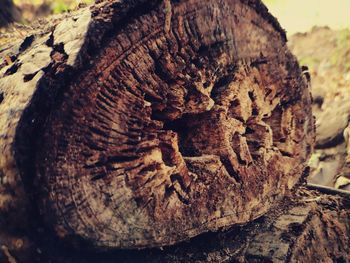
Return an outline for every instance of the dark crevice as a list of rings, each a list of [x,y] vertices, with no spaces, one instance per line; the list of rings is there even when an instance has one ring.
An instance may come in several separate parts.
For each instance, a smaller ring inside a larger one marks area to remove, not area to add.
[[[218,41],[210,45],[202,45],[198,48],[198,52],[199,56],[203,56],[216,57],[222,52],[224,46],[228,43],[229,43],[229,40],[225,40],[221,41]]]
[[[201,153],[197,150],[192,147],[186,142],[185,141],[185,137],[186,139],[188,135],[188,131],[192,128],[189,127],[189,123],[191,123],[191,118],[187,115],[183,115],[182,118],[177,119],[173,121],[168,121],[164,122],[163,130],[170,130],[174,132],[178,135],[179,141],[179,150],[182,156],[187,157],[196,157],[201,156]]]
[[[185,118],[181,118],[173,121],[165,121],[163,127],[164,130],[170,130],[175,132],[179,134],[181,134],[187,131],[188,127],[187,126],[187,119]]]
[[[31,80],[35,77],[38,72],[38,71],[35,72],[31,74],[28,74],[24,75],[23,79],[25,83],[26,82],[27,82]]]
[[[59,43],[55,45],[54,44],[53,49],[54,51],[64,54],[66,54],[64,49],[64,45],[63,43]]]
[[[252,102],[253,106],[252,104],[252,114],[251,112],[252,117],[257,116],[259,115],[259,111],[258,107],[256,103],[256,96],[253,91],[249,91],[248,94],[249,97]]]
[[[171,186],[167,186],[165,189],[164,195],[164,199],[168,199],[175,191],[175,189],[173,185],[169,185]]]
[[[237,71],[238,67],[236,64],[232,64],[227,66],[223,73],[221,73],[221,76],[216,80],[212,89],[210,97],[215,101],[215,99],[219,94],[220,96],[221,92],[225,90],[228,85],[234,81],[235,77],[235,72]]]
[[[345,261],[344,257],[341,256],[341,257],[336,258],[336,263],[346,263],[346,259]]]
[[[273,89],[267,88],[266,87],[266,92],[265,97],[267,97],[271,94],[272,90]]]
[[[174,151],[173,147],[169,144],[166,142],[161,142],[159,146],[162,154],[162,159],[165,165],[169,166],[173,166],[176,165],[173,161],[173,157],[172,155]]]
[[[280,139],[279,137],[278,142],[282,143],[286,143],[287,139],[288,138],[283,137],[281,138]]]
[[[49,47],[53,47],[54,43],[54,35],[55,34],[51,33],[48,39],[45,44]]]
[[[24,51],[28,48],[30,47],[33,42],[35,38],[34,35],[29,35],[31,36],[27,36],[22,43],[19,48],[19,52],[23,52]]]
[[[91,179],[91,181],[96,181],[100,179],[102,179],[108,174],[96,174],[98,175],[94,175]]]
[[[256,60],[255,60],[252,62],[251,62],[250,66],[253,67],[257,67],[264,64],[267,64],[268,62],[266,58],[260,58]]]
[[[134,161],[140,158],[138,157],[140,156],[110,156],[108,157],[106,162],[111,163],[116,163],[129,162]]]
[[[13,74],[16,73],[21,66],[22,64],[19,62],[15,62],[12,66],[8,68],[4,74],[4,76],[8,76]]]
[[[223,92],[227,87],[233,80],[234,79],[234,75],[233,74],[231,75],[226,75],[218,79],[220,80],[216,81],[211,91],[210,97],[215,101],[216,101],[215,98]]]
[[[254,91],[249,91],[248,93],[249,97],[253,103],[256,99],[256,98],[253,92]]]
[[[4,93],[2,92],[0,92],[0,103],[2,103],[4,99]]]
[[[235,153],[237,157],[238,162],[242,165],[244,166],[248,164],[246,160],[244,160],[241,158],[240,149],[241,148],[240,141],[240,137],[239,133],[235,133],[232,137],[232,143],[231,141],[232,148]]]
[[[324,102],[324,98],[321,96],[315,96],[314,98],[313,96],[312,103],[315,104],[320,108],[321,108]]]
[[[180,182],[178,183],[182,186],[180,187],[185,191],[183,192],[187,192],[187,188],[186,188],[184,183],[183,181],[183,177],[179,174],[172,174],[170,177],[172,183],[176,182],[174,181]]]
[[[95,134],[99,135],[104,138],[108,138],[109,136],[109,134],[107,132],[103,131],[102,131],[99,129],[95,127],[88,127],[91,132]]]
[[[140,175],[145,174],[148,172],[155,171],[158,169],[159,169],[160,164],[156,163],[149,165],[148,166],[141,169],[139,173]]]
[[[215,88],[229,85],[233,80],[234,78],[234,74],[229,74],[231,75],[227,75],[223,76],[217,80],[215,84],[214,85],[213,89]]]
[[[139,148],[134,152],[138,153],[136,154],[145,153],[152,151],[152,150],[157,148],[157,145],[152,145],[154,146],[150,146]]]
[[[153,103],[155,104],[164,102],[159,98],[158,98],[151,94],[147,93],[145,93],[144,96],[144,100],[153,104]]]
[[[282,150],[280,148],[279,150],[283,156],[293,158],[293,154],[290,153]]]
[[[188,194],[188,189],[185,187],[182,176],[179,174],[172,174],[170,177],[171,181],[173,184],[174,191],[175,191],[180,201],[186,205],[190,204],[189,203],[189,201],[186,196],[185,196],[180,192],[178,191],[174,185],[177,183],[180,185],[182,191]]]
[[[96,161],[95,163],[89,164],[85,164],[83,167],[88,169],[97,168],[103,167],[105,165],[105,161],[101,160]]]
[[[329,138],[326,142],[318,141],[316,145],[315,146],[316,149],[322,149],[334,147],[338,145],[339,145],[344,142],[344,138],[343,133],[338,133],[337,135],[332,138]]]
[[[247,140],[248,147],[250,152],[252,156],[256,156],[254,157],[260,156],[260,154],[258,152],[261,147],[262,147],[260,143],[256,141],[253,141]]]
[[[230,109],[233,109],[240,106],[240,102],[239,99],[235,99],[231,102],[230,103]]]
[[[237,172],[234,168],[229,159],[226,157],[221,156],[220,159],[221,162],[230,176],[234,178],[237,182],[240,182],[241,180],[241,178],[240,178],[238,173]]]
[[[245,134],[247,135],[255,133],[255,132],[252,128],[248,127],[246,127],[246,131]]]

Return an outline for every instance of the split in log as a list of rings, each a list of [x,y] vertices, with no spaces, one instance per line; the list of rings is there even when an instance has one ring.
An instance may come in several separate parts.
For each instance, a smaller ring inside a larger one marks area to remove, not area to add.
[[[18,198],[23,195],[18,176],[20,172],[26,190],[38,205],[41,216],[60,238],[76,241],[80,240],[100,248],[138,248],[170,245],[193,237],[201,233],[248,222],[266,213],[270,207],[292,189],[301,177],[312,148],[314,133],[310,94],[296,59],[288,50],[284,31],[259,0],[164,1],[124,1],[109,0],[79,11],[40,35],[30,39],[25,48],[17,52],[15,62],[1,69],[0,140],[1,159],[0,173],[7,181],[2,185],[3,189],[16,189]],[[14,197],[8,191],[8,202],[4,202],[2,209],[10,207]]]

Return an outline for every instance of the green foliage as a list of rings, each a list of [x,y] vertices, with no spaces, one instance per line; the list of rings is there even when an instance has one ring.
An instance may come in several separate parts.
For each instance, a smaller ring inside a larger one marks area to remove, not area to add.
[[[67,4],[63,1],[54,1],[51,6],[52,8],[53,13],[56,14],[64,12],[67,12],[69,9],[69,5]]]
[[[332,54],[330,61],[332,65],[340,66],[344,67],[342,69],[346,71],[350,70],[350,30],[348,29],[343,29],[338,33],[337,38],[337,45]]]
[[[337,45],[338,47],[342,47],[346,45],[349,45],[350,37],[350,30],[348,29],[344,29],[340,31],[337,36]]]
[[[79,3],[83,3],[90,4],[94,2],[94,0],[14,0],[14,3],[19,6],[21,6],[24,4],[31,5],[37,8],[43,4],[45,3],[50,5],[52,13],[56,14],[68,11],[69,10],[75,9],[78,5]]]
[[[328,47],[330,54],[325,57],[321,54],[317,55],[310,53],[307,55],[302,55],[298,58],[301,65],[308,65],[310,69],[317,68],[322,62],[327,62],[328,66],[336,68],[340,72],[345,72],[350,71],[350,29],[344,29],[336,32],[336,37],[334,43],[332,47]],[[319,49],[317,52],[320,53]]]

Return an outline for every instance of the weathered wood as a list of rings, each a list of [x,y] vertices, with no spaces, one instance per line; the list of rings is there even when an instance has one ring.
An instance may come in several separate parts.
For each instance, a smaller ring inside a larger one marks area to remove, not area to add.
[[[259,219],[244,226],[238,226],[216,233],[208,233],[171,247],[166,247],[162,249],[130,250],[122,251],[99,252],[88,250],[74,250],[59,245],[48,238],[46,242],[40,245],[30,247],[31,254],[27,253],[25,260],[19,260],[19,262],[39,262],[70,263],[76,262],[85,263],[99,262],[103,263],[122,262],[120,263],[143,262],[157,263],[164,262],[184,262],[188,263],[195,262],[213,262],[217,263],[222,262],[350,262],[350,200],[347,196],[326,195],[318,192],[301,189],[295,194],[278,203],[278,207]],[[18,251],[14,245],[8,249],[8,254],[17,259],[21,259],[18,255]],[[0,253],[0,260],[6,259],[5,255]]]
[[[284,32],[260,1],[231,0],[217,1],[110,1],[101,2],[90,8],[83,9],[38,35],[27,38],[13,54],[14,62],[1,69],[0,139],[2,184],[0,213],[11,214],[12,207],[25,200],[20,174],[27,192],[32,200],[37,202],[41,218],[60,238],[104,248],[137,248],[169,245],[188,239],[201,233],[248,222],[260,216],[292,189],[301,177],[312,148],[314,133],[310,105],[310,94],[295,58],[288,50]],[[35,214],[36,206],[30,211]],[[26,201],[23,207],[30,207]]]
[[[300,190],[292,199],[287,199],[280,204],[280,208],[273,211],[253,223],[243,227],[233,228],[223,233],[203,235],[190,243],[168,249],[159,253],[158,257],[151,255],[149,262],[321,262],[350,262],[350,223],[349,219],[350,213],[350,199],[346,197],[333,196],[305,190]]]

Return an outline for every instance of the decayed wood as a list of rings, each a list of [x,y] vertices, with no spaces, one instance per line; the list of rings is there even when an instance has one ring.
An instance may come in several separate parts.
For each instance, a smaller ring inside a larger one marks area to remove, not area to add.
[[[280,208],[269,213],[252,224],[239,228],[234,228],[220,234],[205,235],[190,243],[179,246],[177,250],[173,248],[169,251],[162,252],[156,260],[150,260],[150,262],[183,262],[350,262],[350,223],[349,219],[350,213],[350,199],[346,197],[342,198],[338,196],[326,195],[317,192],[305,190],[300,190],[291,200],[282,202]]]
[[[1,69],[0,139],[2,184],[0,212],[10,214],[14,204],[25,201],[20,173],[30,198],[38,204],[40,216],[59,237],[69,240],[86,242],[91,245],[106,248],[136,248],[169,245],[188,239],[201,233],[250,221],[262,215],[299,181],[312,148],[314,132],[310,106],[310,95],[296,60],[287,49],[285,35],[278,23],[267,11],[260,1],[231,0],[219,1],[123,1],[101,1],[91,8],[83,9],[38,35],[32,36],[14,52],[14,62]]]
[[[22,262],[46,262],[63,263],[79,262],[83,263],[98,262],[104,263],[117,262],[125,263],[138,262],[148,262],[152,263],[165,262],[184,262],[188,263],[195,262],[271,262],[350,262],[350,199],[345,196],[328,195],[309,190],[301,189],[292,197],[288,197],[278,203],[278,207],[259,219],[246,225],[233,227],[227,230],[216,233],[208,233],[171,247],[166,247],[162,249],[130,250],[99,253],[91,250],[81,250],[77,251],[48,242],[39,247],[30,247],[35,251]],[[15,248],[8,250],[9,255],[18,259]],[[0,254],[0,260],[5,256]],[[35,250],[40,250],[40,254]]]

